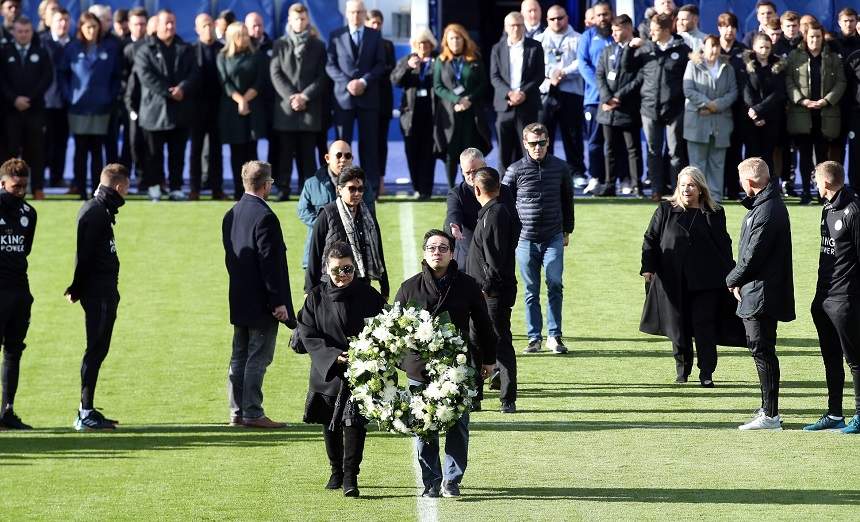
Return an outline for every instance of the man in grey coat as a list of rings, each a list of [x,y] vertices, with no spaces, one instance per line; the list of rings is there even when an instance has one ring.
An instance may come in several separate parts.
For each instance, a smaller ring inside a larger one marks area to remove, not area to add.
[[[738,165],[739,175],[746,197],[741,203],[749,210],[742,223],[737,263],[726,279],[727,288],[739,302],[736,314],[742,318],[746,332],[747,343],[756,365],[762,392],[761,407],[751,421],[738,428],[742,430],[781,430],[781,418],[778,413],[778,401],[780,370],[776,353],[777,321],[789,322],[795,319],[790,220],[779,190],[771,181],[767,164],[762,158],[749,158]]]

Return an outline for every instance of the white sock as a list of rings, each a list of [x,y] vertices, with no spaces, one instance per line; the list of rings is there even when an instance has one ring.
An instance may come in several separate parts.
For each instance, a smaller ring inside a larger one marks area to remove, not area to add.
[[[845,417],[839,416],[829,415],[828,413],[828,417],[833,420],[843,420],[844,418]]]
[[[80,416],[82,419],[87,417],[93,410],[89,409],[85,409],[81,408],[80,411]]]

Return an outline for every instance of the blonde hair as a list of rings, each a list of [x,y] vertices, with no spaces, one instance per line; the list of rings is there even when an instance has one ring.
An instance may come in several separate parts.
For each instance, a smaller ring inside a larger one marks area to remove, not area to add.
[[[251,52],[250,39],[247,29],[244,23],[237,21],[229,25],[225,31],[225,45],[222,51],[226,57],[232,57],[241,52]],[[243,49],[239,49],[236,44],[237,37],[242,37],[248,41],[248,46]]]
[[[417,52],[419,44],[423,42],[430,42],[434,49],[438,47],[438,43],[430,29],[425,27],[425,28],[420,29],[414,34],[412,36],[410,40],[411,47],[413,52]]]
[[[747,178],[762,186],[770,180],[770,173],[766,161],[759,157],[751,157],[742,161],[738,166],[739,175],[743,178]]]
[[[689,176],[700,192],[699,198],[701,206],[710,211],[715,211],[719,209],[719,205],[715,202],[710,192],[705,176],[699,168],[689,166],[682,169],[678,175],[675,191],[669,199],[672,206],[679,207],[685,210],[688,209],[681,196],[681,185],[680,180],[682,176]]]

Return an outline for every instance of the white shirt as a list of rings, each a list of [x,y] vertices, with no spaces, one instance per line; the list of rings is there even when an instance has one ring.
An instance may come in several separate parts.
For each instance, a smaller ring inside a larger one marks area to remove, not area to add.
[[[54,42],[58,42],[59,43],[63,46],[67,45],[70,41],[70,36],[67,34],[63,36],[62,37],[51,32],[51,37]]]
[[[510,67],[510,86],[511,90],[519,90],[522,83],[522,74],[524,55],[524,44],[522,39],[520,41],[513,45],[508,42]]]

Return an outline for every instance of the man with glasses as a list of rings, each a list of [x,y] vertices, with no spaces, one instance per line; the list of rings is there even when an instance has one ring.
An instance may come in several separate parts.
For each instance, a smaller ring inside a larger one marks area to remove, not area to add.
[[[302,265],[303,270],[307,268],[311,233],[315,221],[324,206],[334,201],[337,197],[336,187],[338,177],[344,168],[353,165],[353,155],[349,144],[341,140],[336,140],[330,145],[327,153],[324,157],[326,164],[320,167],[313,176],[307,179],[302,188],[297,207],[298,218],[307,226],[307,230]],[[372,192],[365,189],[364,196],[364,201],[373,214],[375,204]]]
[[[473,278],[461,271],[453,257],[454,238],[443,231],[433,229],[425,234],[423,244],[424,255],[421,272],[406,280],[396,294],[395,301],[402,304],[413,303],[437,316],[447,313],[451,321],[465,340],[475,339],[477,343],[468,342],[470,362],[486,379],[496,362],[495,345],[496,340],[481,287]],[[425,489],[422,496],[429,497],[444,497],[460,497],[459,486],[467,466],[469,430],[469,414],[465,413],[447,433],[445,444],[445,460],[444,467],[440,464],[438,434],[427,439],[416,438],[417,453]],[[404,358],[402,367],[407,374],[411,387],[424,387],[429,380],[426,371],[426,363],[415,352]],[[469,336],[471,322],[475,335]]]
[[[563,248],[569,245],[569,236],[574,228],[574,214],[572,181],[570,168],[565,162],[548,153],[548,133],[545,125],[534,123],[527,126],[523,133],[523,142],[528,154],[507,169],[503,183],[512,189],[522,227],[516,251],[516,258],[519,265],[521,278],[525,285],[525,314],[529,343],[524,353],[536,353],[541,351],[543,322],[540,301],[540,287],[541,269],[545,270],[549,307],[547,321],[548,333],[547,348],[558,354],[566,353],[567,349],[562,340]]]
[[[467,148],[460,155],[460,164],[464,180],[449,190],[447,201],[447,212],[444,230],[449,230],[455,241],[454,259],[460,267],[465,267],[467,257],[481,206],[475,196],[473,179],[476,172],[480,169],[486,167],[485,159],[481,151],[475,148]],[[511,189],[503,185],[500,190],[499,200],[509,211],[512,215],[516,217],[516,209]]]
[[[278,322],[282,322],[292,329],[296,327],[296,317],[292,305],[285,245],[279,220],[266,202],[273,184],[271,164],[259,161],[250,161],[243,166],[241,176],[245,192],[239,201],[225,215],[222,225],[222,234],[229,280],[230,321],[234,326],[232,354],[228,374],[228,396],[230,407],[230,425],[269,429],[286,427],[285,423],[273,421],[264,414],[262,384],[267,368],[273,359],[277,336]]]
[[[549,129],[549,153],[553,155],[556,130],[560,130],[566,160],[573,170],[575,180],[585,184],[585,172],[583,138],[583,81],[578,69],[577,50],[581,35],[570,26],[567,13],[561,6],[553,5],[547,12],[548,29],[535,38],[542,44],[545,58],[545,78],[539,89],[541,96],[541,107],[539,121]]]

